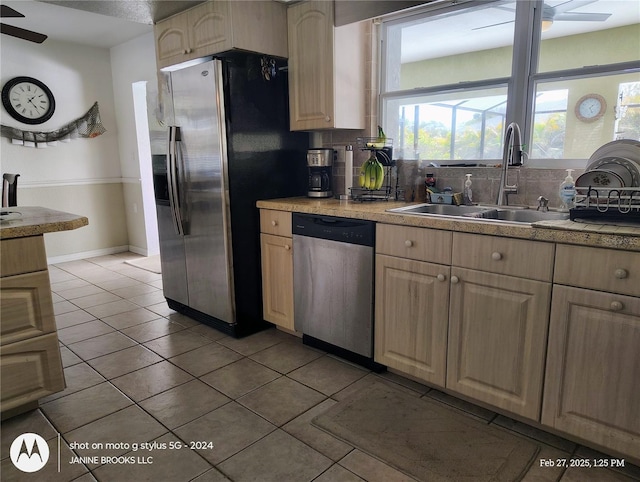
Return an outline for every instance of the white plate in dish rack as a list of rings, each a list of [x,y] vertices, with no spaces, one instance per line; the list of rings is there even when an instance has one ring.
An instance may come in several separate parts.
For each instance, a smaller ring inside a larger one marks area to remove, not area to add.
[[[605,170],[612,171],[619,175],[623,180],[623,185],[620,187],[629,187],[640,186],[640,165],[629,159],[618,157],[606,157],[590,164],[586,172],[597,170]]]
[[[587,165],[587,170],[591,169],[592,164],[599,161],[604,158],[619,157],[632,161],[638,165],[640,165],[640,141],[636,141],[631,139],[623,139],[621,140],[613,141],[606,144],[597,149],[591,156]]]

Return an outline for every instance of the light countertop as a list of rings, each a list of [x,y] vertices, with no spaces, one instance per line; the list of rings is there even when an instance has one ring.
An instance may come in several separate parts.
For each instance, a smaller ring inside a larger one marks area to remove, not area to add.
[[[542,221],[531,225],[514,223],[494,222],[488,220],[468,218],[463,219],[448,217],[393,213],[385,212],[389,209],[418,203],[410,203],[389,201],[373,202],[360,202],[331,199],[315,199],[302,197],[258,201],[257,208],[362,219],[391,224],[396,224],[464,232],[579,245],[621,249],[640,252],[640,227],[621,226],[602,224],[587,224],[570,221]]]
[[[0,218],[0,239],[6,239],[40,235],[45,233],[72,230],[88,225],[88,218],[78,215],[37,206],[11,206],[13,207],[1,208],[3,214]]]

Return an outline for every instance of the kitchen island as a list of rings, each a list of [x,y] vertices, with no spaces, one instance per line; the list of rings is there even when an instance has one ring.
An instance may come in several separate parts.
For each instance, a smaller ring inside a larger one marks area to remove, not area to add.
[[[264,319],[285,327],[295,327],[291,291],[295,290],[289,258],[297,248],[291,225],[291,213],[297,212],[376,221],[375,258],[374,360],[399,374],[546,431],[556,433],[636,464],[640,463],[640,391],[636,382],[640,363],[640,227],[547,220],[530,224],[461,217],[396,213],[387,210],[409,205],[401,202],[362,202],[293,198],[260,201],[263,270]],[[273,266],[288,266],[276,271]]]
[[[0,357],[1,379],[1,407],[3,419],[37,407],[39,398],[64,390],[65,385],[53,308],[44,237],[45,233],[73,230],[88,225],[86,217],[41,207],[17,207],[2,208],[0,225],[0,342],[2,349]]]

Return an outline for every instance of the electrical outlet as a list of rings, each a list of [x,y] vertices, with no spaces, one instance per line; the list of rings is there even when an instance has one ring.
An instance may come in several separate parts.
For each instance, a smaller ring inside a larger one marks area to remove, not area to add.
[[[345,162],[345,158],[346,146],[336,146],[334,149],[336,153],[336,162],[339,163],[343,163]]]

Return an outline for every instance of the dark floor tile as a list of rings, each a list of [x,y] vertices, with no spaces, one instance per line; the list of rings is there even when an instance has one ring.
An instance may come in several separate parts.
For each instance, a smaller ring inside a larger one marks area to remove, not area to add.
[[[326,399],[324,395],[295,381],[285,377],[281,377],[237,399],[238,402],[265,418],[276,426],[280,426],[296,417],[302,413]]]
[[[104,317],[101,320],[116,329],[121,330],[147,322],[159,318],[157,314],[143,308],[139,308],[134,310],[128,311],[110,316]]]
[[[243,359],[200,377],[201,380],[233,399],[237,398],[281,376],[280,374],[246,358]]]
[[[82,447],[87,443],[87,448],[80,448],[75,449],[78,454],[83,457],[101,456],[112,457],[122,455],[130,451],[131,444],[138,444],[152,440],[166,433],[167,429],[139,407],[134,405],[120,410],[66,433],[64,438],[73,446],[74,442]],[[102,444],[101,448],[92,448],[92,444]],[[108,447],[108,442],[116,444],[113,449]],[[93,469],[101,464],[88,464]]]
[[[235,338],[229,337],[219,340],[220,343],[235,351],[244,355],[249,356],[276,344],[285,341],[290,340],[294,337],[274,328],[271,328],[242,338]]]
[[[99,320],[94,320],[58,330],[58,338],[66,345],[79,342],[88,339],[115,331],[112,327]]]
[[[230,401],[230,399],[208,385],[198,380],[193,380],[173,388],[140,402],[140,406],[170,429],[186,424],[205,414],[214,410]]]
[[[11,445],[15,438],[24,433],[35,433],[48,440],[57,436],[57,432],[39,408],[16,416],[1,422],[0,439],[0,456],[2,459],[9,457],[9,450]]]
[[[84,360],[88,360],[109,354],[136,345],[135,341],[118,332],[113,332],[68,345],[71,350]]]
[[[368,371],[362,369],[328,356],[323,356],[288,374],[289,377],[298,381],[328,396],[330,396],[367,375]]]
[[[275,345],[258,352],[250,356],[250,358],[272,369],[284,374],[288,373],[324,355],[325,353],[310,347],[303,345],[299,339],[287,341]]]
[[[106,382],[41,405],[41,409],[52,422],[56,429],[63,434],[128,406],[134,403],[107,381]]]
[[[158,317],[158,315],[152,312],[148,312],[157,318],[150,321],[146,322],[127,328],[122,329],[123,333],[140,343],[144,343],[177,332],[185,330],[186,327],[162,317]]]
[[[94,471],[95,475],[101,482],[142,481],[157,481],[188,482],[212,469],[211,465],[194,451],[187,449],[165,449],[163,450],[139,450],[135,452],[129,452],[127,456],[141,457],[147,461],[150,456],[153,462],[148,465],[139,464],[127,465],[103,465]],[[166,434],[153,441],[168,447],[170,443],[182,443],[179,439],[172,434]]]
[[[258,480],[262,482],[303,481],[311,481],[331,466],[333,461],[281,430],[276,430],[254,444],[221,463],[218,467],[233,480]]]
[[[160,355],[166,358],[170,358],[195,349],[208,344],[213,343],[213,341],[197,334],[183,330],[143,343],[149,348]]]
[[[41,399],[41,403],[45,403],[52,400],[65,396],[104,382],[105,378],[98,373],[90,366],[84,362],[64,369],[64,375],[66,383],[66,388],[62,391],[53,394]]]
[[[243,358],[240,354],[217,343],[211,343],[169,359],[170,361],[195,376],[201,376],[225,366]]]
[[[164,359],[142,345],[135,345],[128,348],[96,358],[91,359],[88,363],[101,374],[108,379],[112,379],[162,361]]]
[[[197,452],[213,464],[217,464],[247,447],[277,428],[254,413],[234,402],[231,402],[173,431],[178,436],[185,442],[194,441],[212,442],[215,449],[202,449]]]
[[[148,398],[167,390],[192,380],[192,376],[167,361],[157,363],[119,377],[112,379],[111,382],[128,396],[137,402]]]

